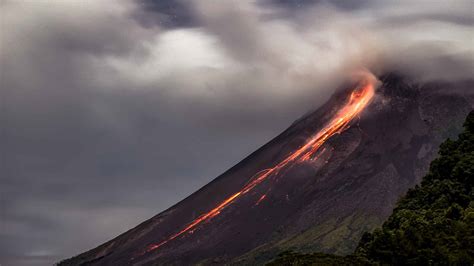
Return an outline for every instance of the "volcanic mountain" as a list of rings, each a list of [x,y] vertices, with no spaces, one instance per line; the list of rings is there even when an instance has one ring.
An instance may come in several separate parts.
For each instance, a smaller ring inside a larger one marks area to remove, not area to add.
[[[202,188],[172,207],[103,245],[60,263],[60,265],[154,265],[225,264],[261,264],[275,257],[278,253],[289,249],[305,252],[319,251],[345,255],[353,251],[363,233],[380,225],[390,214],[398,198],[418,183],[427,170],[429,163],[436,155],[438,146],[445,137],[454,137],[460,132],[463,119],[472,108],[473,97],[459,91],[472,87],[472,83],[441,83],[417,84],[394,73],[380,77],[380,83],[365,81],[348,86],[334,94],[326,104],[296,121],[281,134]]]

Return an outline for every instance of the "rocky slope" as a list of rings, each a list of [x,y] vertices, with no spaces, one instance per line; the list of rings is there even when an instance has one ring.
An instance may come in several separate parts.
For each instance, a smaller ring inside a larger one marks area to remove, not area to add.
[[[327,141],[319,158],[311,163],[302,164],[281,173],[276,182],[264,182],[211,220],[197,227],[192,234],[185,234],[152,251],[143,253],[150,245],[160,242],[174,234],[202,214],[207,212],[244,186],[255,173],[274,165],[306,142],[309,137],[325,125],[347,99],[348,91],[342,90],[334,95],[325,105],[295,122],[284,132],[213,181],[174,206],[112,240],[92,250],[62,262],[61,265],[150,265],[214,264],[260,264],[273,258],[283,250],[291,249],[304,252],[318,251],[339,254],[348,254],[354,250],[362,234],[380,225],[390,215],[397,200],[410,188],[418,184],[437,152],[437,146],[448,136],[454,137],[460,132],[463,120],[472,107],[472,97],[451,92],[460,86],[468,86],[472,83],[454,84],[431,83],[423,85],[415,84],[395,74],[391,74],[380,78],[382,82],[373,101],[357,120],[352,122],[351,127]],[[267,196],[261,201],[262,194]]]
[[[317,253],[303,254],[292,251],[283,252],[267,266],[288,265],[435,265],[473,265],[474,259],[474,192],[474,111],[471,111],[464,123],[464,131],[454,140],[448,139],[441,144],[437,158],[431,162],[428,174],[424,176],[421,184],[409,190],[406,194],[397,204],[391,215],[381,228],[377,228],[374,232],[363,235],[355,252],[347,256],[339,256],[331,254]]]

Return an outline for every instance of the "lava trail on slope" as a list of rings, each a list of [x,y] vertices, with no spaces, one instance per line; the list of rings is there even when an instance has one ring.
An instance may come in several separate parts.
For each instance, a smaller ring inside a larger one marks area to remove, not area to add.
[[[358,115],[348,109],[352,101],[352,108],[360,109],[351,92],[356,88],[362,89],[364,83],[343,85],[325,104],[299,118],[280,134],[204,186],[173,206],[93,249],[62,261],[60,266],[91,265],[191,265],[197,264],[263,265],[285,250],[295,250],[307,253],[320,252],[342,255],[350,254],[356,247],[363,234],[376,228],[391,214],[398,198],[418,183],[429,167],[429,163],[437,156],[440,143],[448,136],[455,137],[462,129],[461,125],[474,104],[470,95],[452,94],[452,90],[470,91],[473,83],[419,83],[396,73],[387,73],[377,78],[375,95]],[[244,195],[239,195],[223,206],[218,214],[206,218],[187,231],[169,240],[173,236],[226,201],[230,197],[263,175],[268,176]],[[295,153],[296,157],[283,168],[277,167],[272,174],[265,174]],[[166,240],[163,245],[147,253],[146,249]],[[348,124],[344,125],[336,122],[345,115]],[[333,137],[324,137],[324,133],[333,134],[334,130],[341,133]],[[318,139],[327,139],[321,146],[317,145]],[[304,145],[307,150],[298,152]]]
[[[201,224],[210,220],[221,213],[221,211],[252,190],[261,183],[273,176],[275,176],[282,170],[290,167],[294,164],[312,160],[323,144],[330,138],[335,135],[340,133],[348,128],[349,123],[366,107],[371,100],[374,94],[374,86],[373,82],[366,80],[352,92],[347,102],[324,128],[311,137],[307,143],[295,151],[291,153],[283,160],[273,167],[261,171],[252,177],[250,181],[240,190],[227,198],[214,208],[206,213],[201,215],[176,233],[170,236],[166,239],[158,243],[151,244],[140,255],[153,251],[182,235],[188,233],[192,233],[194,229]],[[259,201],[265,199],[264,194]]]

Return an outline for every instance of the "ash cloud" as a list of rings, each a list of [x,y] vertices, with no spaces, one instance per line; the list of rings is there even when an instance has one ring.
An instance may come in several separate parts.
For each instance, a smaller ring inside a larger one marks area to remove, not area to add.
[[[2,195],[0,262],[9,265],[46,265],[98,245],[172,205],[205,184],[280,132],[303,113],[316,108],[328,98],[332,91],[355,71],[365,67],[377,74],[395,70],[422,80],[440,79],[453,81],[472,78],[473,36],[472,1],[452,1],[448,3],[437,1],[219,1],[72,1],[4,1],[0,2],[2,42],[0,52],[2,113],[2,131],[0,141],[2,156],[0,191]]]

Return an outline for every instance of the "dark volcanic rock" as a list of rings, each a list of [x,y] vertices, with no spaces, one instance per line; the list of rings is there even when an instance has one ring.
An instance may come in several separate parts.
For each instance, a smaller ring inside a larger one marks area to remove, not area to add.
[[[324,106],[295,122],[290,128],[204,187],[169,209],[112,240],[92,250],[65,261],[60,265],[103,265],[210,264],[260,264],[284,250],[290,249],[308,252],[320,251],[341,254],[346,254],[354,250],[362,233],[380,225],[390,214],[398,198],[420,181],[437,152],[436,148],[444,138],[458,135],[464,118],[472,108],[472,96],[456,94],[432,84],[422,86],[409,82],[394,73],[381,78],[382,83],[374,100],[357,121],[353,121],[350,128],[329,140],[324,146],[325,150],[317,161],[300,165],[280,174],[277,182],[263,182],[250,193],[245,195],[209,222],[201,225],[191,234],[181,236],[154,251],[138,256],[149,244],[157,243],[180,230],[195,218],[213,208],[223,200],[242,188],[251,177],[260,170],[273,166],[297,147],[303,145],[308,137],[321,129],[344,102],[348,92],[343,91],[334,95]],[[255,207],[256,202],[262,194],[267,192],[267,198]]]

